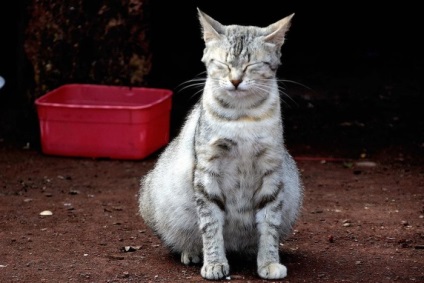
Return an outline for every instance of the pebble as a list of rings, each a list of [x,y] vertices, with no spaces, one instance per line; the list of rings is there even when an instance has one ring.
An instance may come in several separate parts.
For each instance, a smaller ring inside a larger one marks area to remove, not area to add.
[[[343,222],[343,227],[349,227],[353,224],[351,224],[351,220],[347,219],[345,220],[343,220],[342,224]]]
[[[124,247],[120,249],[124,252],[133,252],[141,249],[143,247],[139,246],[124,246]]]
[[[48,210],[47,210],[40,212],[40,214],[38,215],[45,216],[50,216],[54,214],[50,211]]]

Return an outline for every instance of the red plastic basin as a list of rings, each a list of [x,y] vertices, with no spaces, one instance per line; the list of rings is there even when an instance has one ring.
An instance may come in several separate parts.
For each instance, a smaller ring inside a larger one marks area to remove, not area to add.
[[[142,159],[169,143],[170,121],[170,115],[172,103],[172,91],[167,89],[97,85],[83,84],[70,84],[59,87],[35,100],[40,126],[41,145],[43,153],[54,155],[120,159]]]

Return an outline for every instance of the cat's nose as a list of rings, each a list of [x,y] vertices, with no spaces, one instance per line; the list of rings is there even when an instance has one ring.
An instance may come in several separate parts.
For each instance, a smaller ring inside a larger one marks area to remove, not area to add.
[[[233,84],[236,89],[237,89],[237,88],[240,84],[242,81],[243,80],[237,79],[235,80],[231,80],[229,81]]]

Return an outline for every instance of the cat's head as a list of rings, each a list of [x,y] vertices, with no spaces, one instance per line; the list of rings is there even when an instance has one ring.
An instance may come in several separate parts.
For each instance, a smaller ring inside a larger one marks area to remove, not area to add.
[[[286,17],[266,27],[245,26],[235,25],[224,25],[213,19],[198,9],[203,34],[203,38],[205,42],[205,47],[202,62],[206,65],[208,76],[215,87],[220,89],[225,90],[229,93],[256,93],[268,89],[270,84],[275,83],[275,78],[277,69],[280,64],[280,60],[281,54],[280,49],[284,42],[285,35],[290,25],[290,21],[294,14]]]

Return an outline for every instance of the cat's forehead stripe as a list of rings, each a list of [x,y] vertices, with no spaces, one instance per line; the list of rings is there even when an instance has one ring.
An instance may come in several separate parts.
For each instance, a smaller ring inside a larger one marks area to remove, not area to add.
[[[241,36],[235,39],[235,41],[233,45],[232,51],[234,55],[235,56],[239,56],[242,52],[244,44],[245,36]]]
[[[250,34],[246,33],[247,34],[230,34],[228,38],[231,48],[229,48],[226,58],[226,61],[231,64],[236,65],[243,59],[246,59],[247,62],[251,61],[250,60],[250,56],[249,45],[252,39]]]

